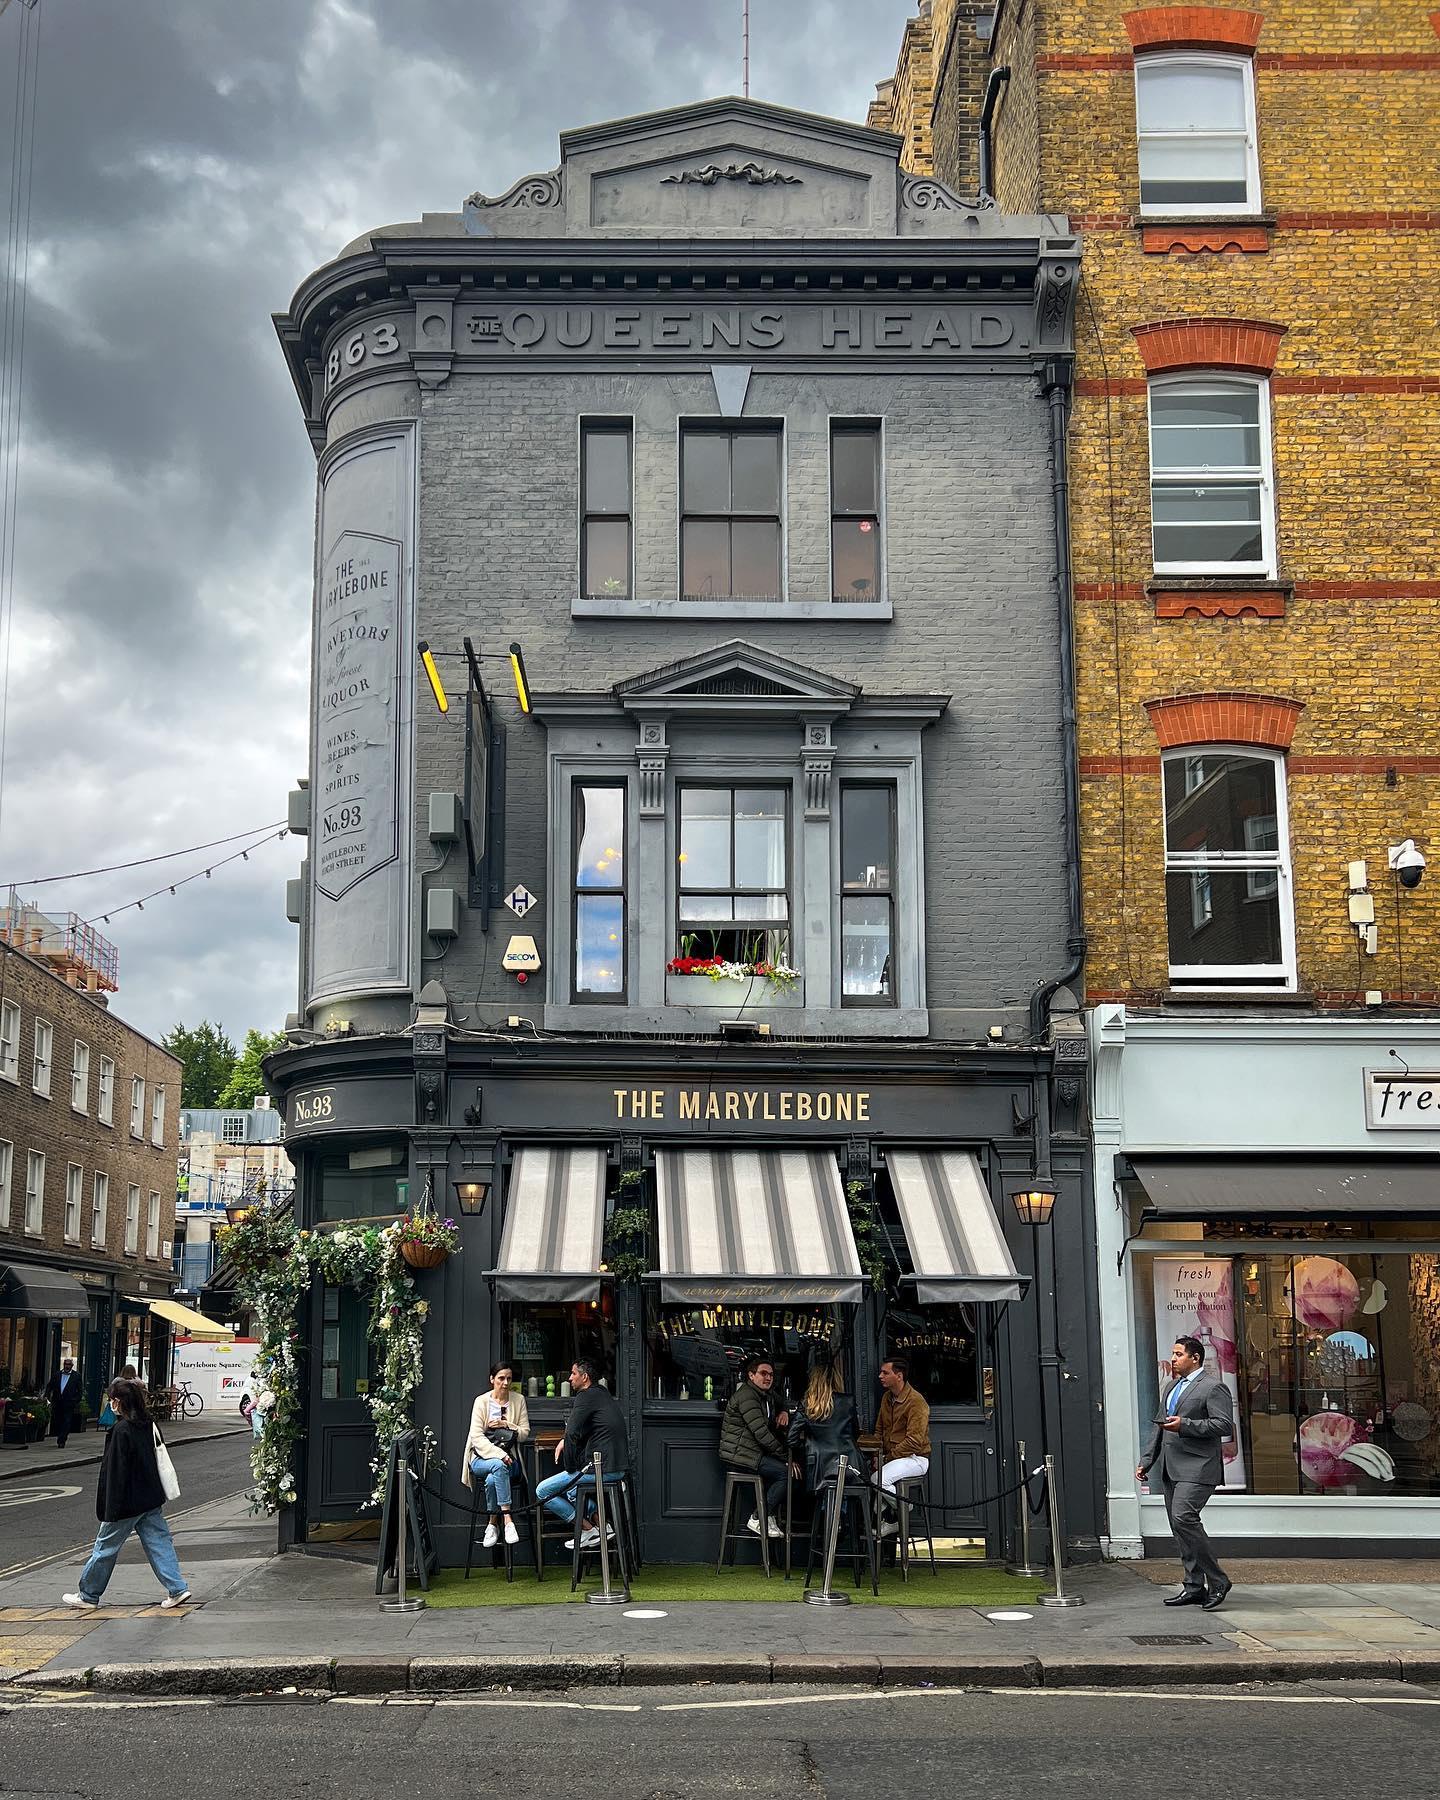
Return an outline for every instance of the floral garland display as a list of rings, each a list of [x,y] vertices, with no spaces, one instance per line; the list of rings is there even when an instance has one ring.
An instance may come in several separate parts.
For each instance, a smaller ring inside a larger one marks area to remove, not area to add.
[[[687,956],[673,959],[667,963],[667,973],[682,975],[704,975],[714,982],[725,980],[740,981],[757,977],[767,979],[774,987],[789,988],[799,977],[800,971],[781,961],[764,961],[746,962],[728,961],[718,957],[695,957]]]
[[[315,1231],[297,1229],[292,1216],[257,1207],[218,1234],[223,1252],[237,1270],[239,1292],[256,1317],[260,1346],[254,1366],[262,1424],[252,1452],[255,1511],[274,1512],[297,1501],[294,1449],[303,1431],[305,1411],[301,1381],[299,1311],[314,1274],[331,1286],[350,1286],[369,1296],[369,1338],[382,1349],[379,1378],[366,1396],[379,1447],[371,1465],[374,1482],[368,1505],[383,1503],[389,1448],[394,1439],[412,1427],[410,1409],[423,1374],[423,1330],[431,1305],[419,1295],[405,1255],[407,1245],[452,1253],[460,1248],[457,1226],[426,1211],[383,1225],[346,1225]],[[437,1448],[428,1426],[421,1435],[426,1458]]]

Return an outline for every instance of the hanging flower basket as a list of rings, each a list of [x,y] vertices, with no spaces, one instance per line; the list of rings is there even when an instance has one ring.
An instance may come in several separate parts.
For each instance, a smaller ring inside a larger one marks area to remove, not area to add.
[[[408,1265],[418,1270],[429,1270],[440,1266],[448,1259],[450,1252],[447,1247],[409,1240],[403,1240],[400,1247],[402,1256]]]

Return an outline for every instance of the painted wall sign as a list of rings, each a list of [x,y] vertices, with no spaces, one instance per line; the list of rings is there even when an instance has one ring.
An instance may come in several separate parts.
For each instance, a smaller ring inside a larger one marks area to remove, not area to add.
[[[412,577],[414,435],[411,426],[360,434],[323,467],[314,616],[310,759],[313,801],[309,855],[307,1003],[409,985],[411,750],[414,675]]]
[[[372,1076],[294,1089],[285,1100],[285,1137],[287,1142],[316,1133],[350,1133],[362,1130],[403,1131],[414,1119],[414,1084],[411,1078]]]
[[[396,723],[400,683],[398,611],[402,571],[402,546],[398,540],[347,530],[330,546],[322,570],[316,653],[319,755],[314,774],[318,802],[311,819],[316,890],[336,901],[399,855],[397,807],[401,745]]]
[[[1440,1130],[1440,1072],[1411,1071],[1408,1075],[1393,1070],[1364,1070],[1365,1119],[1368,1130]]]
[[[738,1124],[786,1122],[847,1123],[870,1123],[870,1091],[799,1088],[740,1088],[708,1084],[684,1087],[613,1088],[616,1120],[679,1121],[722,1121]]]

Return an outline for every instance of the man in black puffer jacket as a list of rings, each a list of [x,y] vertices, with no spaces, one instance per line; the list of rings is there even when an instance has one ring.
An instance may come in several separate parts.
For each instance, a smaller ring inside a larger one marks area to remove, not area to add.
[[[786,1412],[772,1414],[770,1396],[775,1374],[771,1359],[756,1354],[745,1361],[743,1378],[727,1404],[722,1421],[719,1455],[726,1469],[760,1473],[766,1480],[766,1529],[771,1539],[784,1536],[775,1514],[784,1497],[787,1472],[786,1446],[783,1433],[789,1421]],[[762,1528],[759,1518],[752,1514],[746,1527],[758,1535]]]

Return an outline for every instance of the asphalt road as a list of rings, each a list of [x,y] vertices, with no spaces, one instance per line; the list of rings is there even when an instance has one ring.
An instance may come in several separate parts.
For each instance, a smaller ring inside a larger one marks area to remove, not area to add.
[[[0,1573],[53,1555],[90,1547],[96,1531],[95,1496],[98,1463],[0,1483]],[[237,1433],[223,1439],[172,1445],[172,1454],[181,1483],[181,1497],[171,1515],[250,1487],[250,1435]]]
[[[296,1800],[321,1795],[380,1800],[420,1788],[517,1800],[594,1792],[619,1800],[699,1800],[739,1794],[822,1800],[916,1800],[955,1795],[1096,1800],[1159,1792],[1224,1794],[1226,1800],[1277,1800],[1323,1793],[1368,1800],[1433,1793],[1440,1746],[1440,1695],[1398,1687],[1358,1700],[1314,1688],[1219,1694],[915,1693],[846,1696],[833,1691],[755,1692],[694,1688],[628,1695],[385,1703],[21,1702],[0,1720],[6,1800],[55,1795],[117,1800]]]

